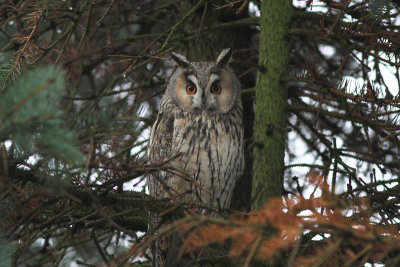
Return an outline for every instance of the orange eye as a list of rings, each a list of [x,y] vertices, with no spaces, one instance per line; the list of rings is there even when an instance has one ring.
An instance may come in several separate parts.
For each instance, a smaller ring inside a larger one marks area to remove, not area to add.
[[[220,84],[219,84],[213,83],[215,84],[212,84],[211,88],[211,92],[214,94],[218,94],[220,93],[222,88]]]
[[[188,84],[186,88],[187,93],[191,94],[195,94],[197,90],[195,85],[191,84]]]

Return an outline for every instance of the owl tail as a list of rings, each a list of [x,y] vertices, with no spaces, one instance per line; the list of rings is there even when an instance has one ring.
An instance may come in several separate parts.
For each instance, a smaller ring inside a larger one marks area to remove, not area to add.
[[[161,237],[155,241],[152,245],[152,252],[153,260],[152,267],[183,267],[192,266],[192,259],[191,255],[187,254],[182,255],[181,251],[183,243],[181,234],[176,233],[166,237]]]

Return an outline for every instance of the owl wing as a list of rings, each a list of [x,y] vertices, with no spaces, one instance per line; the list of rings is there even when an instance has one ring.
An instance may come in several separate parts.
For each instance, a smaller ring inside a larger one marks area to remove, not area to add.
[[[171,155],[171,145],[173,136],[174,120],[173,116],[168,114],[165,112],[159,112],[157,116],[156,120],[152,128],[147,154],[148,154],[148,160],[150,164],[159,164],[163,162],[168,159]],[[163,185],[160,184],[161,179],[166,180],[166,171],[158,171],[148,175],[149,194],[155,197],[162,198],[166,193]]]
[[[172,155],[171,148],[174,126],[174,117],[168,112],[161,112],[157,116],[156,120],[152,128],[147,152],[149,163],[154,164],[162,163]],[[176,266],[174,263],[178,257],[176,248],[179,248],[182,243],[180,237],[176,235],[157,238],[151,245],[151,249],[153,260],[153,266]],[[148,180],[149,194],[157,198],[162,198],[167,197],[170,190],[166,184],[168,184],[168,177],[166,171],[157,171],[148,175]],[[150,212],[150,227],[154,228],[158,226],[160,222],[160,218],[156,213]]]

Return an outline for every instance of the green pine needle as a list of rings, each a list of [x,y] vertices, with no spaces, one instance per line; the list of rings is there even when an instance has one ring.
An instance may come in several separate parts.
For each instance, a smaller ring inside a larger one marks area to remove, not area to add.
[[[11,57],[5,57],[0,55],[0,92],[5,88],[10,81],[12,81],[15,76],[15,72],[19,70],[17,63],[15,59]]]
[[[16,243],[16,242],[11,243],[6,239],[2,236],[0,236],[0,266],[12,266],[12,260],[11,262],[12,256],[12,255],[14,252],[17,244]]]
[[[65,87],[64,75],[60,68],[50,67],[41,68],[28,71],[16,79],[6,91],[0,100],[0,118],[3,123],[0,126],[0,141],[10,140],[14,141],[15,145],[20,147],[28,154],[34,154],[46,157],[50,155],[55,158],[71,164],[82,162],[83,156],[76,148],[73,133],[65,127],[64,116],[60,103]]]

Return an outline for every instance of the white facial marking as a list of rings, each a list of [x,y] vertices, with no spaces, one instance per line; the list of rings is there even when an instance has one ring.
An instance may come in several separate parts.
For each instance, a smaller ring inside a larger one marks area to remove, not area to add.
[[[197,78],[193,75],[192,74],[187,76],[188,80],[194,84],[196,87],[198,91],[200,89],[199,84]]]
[[[202,102],[202,88],[200,88],[198,80],[195,75],[189,75],[187,76],[188,82],[189,82],[193,83],[196,87],[197,88],[197,92],[194,94],[190,95],[190,97],[192,101],[192,108],[201,108]]]
[[[220,79],[220,76],[214,73],[210,75],[209,81],[207,87],[209,90],[211,86],[215,81],[216,81]]]

